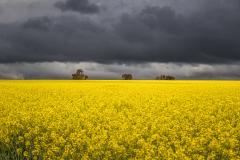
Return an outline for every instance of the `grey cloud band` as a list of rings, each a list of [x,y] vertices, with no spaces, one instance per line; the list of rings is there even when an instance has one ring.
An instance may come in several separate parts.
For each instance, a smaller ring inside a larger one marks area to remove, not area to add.
[[[240,8],[239,1],[235,0],[214,0],[210,1],[204,0],[200,3],[196,0],[191,2],[188,0],[181,1],[182,6],[192,5],[196,3],[194,11],[188,13],[184,13],[175,4],[178,2],[170,1],[169,5],[162,3],[164,1],[150,1],[146,2],[138,9],[129,10],[128,3],[131,3],[123,0],[124,4],[119,6],[128,8],[125,13],[115,14],[112,8],[114,3],[106,0],[93,1],[83,0],[65,0],[63,1],[56,1],[52,4],[56,9],[52,15],[47,15],[30,17],[26,20],[21,20],[9,23],[5,22],[0,22],[0,63],[23,62],[49,62],[53,61],[70,62],[77,62],[82,61],[106,63],[134,63],[157,62],[199,63],[204,63],[229,64],[240,61],[240,43],[239,39],[240,33]],[[41,6],[40,0],[38,5],[36,2],[32,6],[36,7]],[[120,11],[125,9],[119,7],[114,10]],[[29,2],[28,9],[32,7]],[[3,12],[8,8],[3,8]],[[74,11],[70,13],[64,11]],[[115,3],[121,3],[120,0]]]

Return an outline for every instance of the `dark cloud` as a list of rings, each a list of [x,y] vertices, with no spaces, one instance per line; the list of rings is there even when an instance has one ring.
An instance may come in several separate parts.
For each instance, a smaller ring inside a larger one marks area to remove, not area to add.
[[[1,55],[0,56],[0,62],[15,62],[26,61],[30,62],[51,61],[63,61],[94,60],[94,56],[95,57],[100,59],[103,52],[103,45],[107,46],[107,41],[103,38],[107,36],[103,28],[102,28],[90,21],[79,21],[75,18],[69,17],[52,18],[50,22],[49,19],[39,17],[41,18],[32,19],[22,24],[15,23],[15,24],[0,25],[0,38],[4,43],[9,44],[0,48]],[[95,48],[100,50],[99,54],[95,56],[96,51]],[[98,42],[102,38],[102,44]]]
[[[98,13],[100,11],[99,7],[95,4],[90,3],[89,0],[65,0],[64,2],[60,1],[61,2],[57,2],[56,1],[55,6],[63,11],[73,11],[85,14],[89,14]]]
[[[42,30],[48,30],[51,26],[52,25],[51,20],[47,17],[42,17],[38,18],[31,18],[23,24],[23,27],[27,29],[31,29]]]
[[[150,61],[170,61],[201,62],[222,62],[240,60],[239,50],[240,52],[240,42],[238,39],[240,32],[236,29],[240,27],[240,19],[239,21],[240,14],[235,15],[235,17],[231,17],[234,13],[230,10],[223,12],[216,10],[210,10],[209,12],[197,13],[188,17],[184,17],[175,13],[170,7],[165,7],[161,8],[157,7],[148,7],[139,14],[135,16],[126,15],[122,16],[120,23],[116,25],[116,32],[127,41],[139,43],[139,41],[144,44],[147,39],[151,40],[151,44],[148,49],[148,54],[139,55],[139,57],[143,56],[143,59],[147,59]]]
[[[234,0],[217,0],[207,1],[203,0],[198,9],[190,14],[184,14],[178,13],[174,7],[166,6],[165,7],[151,6],[144,7],[142,11],[131,13],[126,13],[120,16],[118,22],[114,23],[103,21],[89,17],[84,19],[78,15],[39,17],[31,18],[24,22],[19,22],[4,24],[0,24],[0,62],[4,63],[13,62],[19,62],[70,61],[75,62],[82,61],[86,61],[106,63],[112,63],[116,62],[123,63],[166,62],[211,63],[230,63],[240,61],[240,42],[239,38],[240,34],[240,6],[238,1]],[[57,5],[64,10],[72,10],[85,13],[97,13],[99,9],[90,9],[97,7],[89,2],[81,0],[70,0],[63,2],[58,2]],[[187,5],[187,1],[183,4]]]

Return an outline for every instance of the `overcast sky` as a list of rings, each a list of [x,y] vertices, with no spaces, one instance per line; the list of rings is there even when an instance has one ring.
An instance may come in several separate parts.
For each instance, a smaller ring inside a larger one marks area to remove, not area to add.
[[[84,69],[91,79],[119,79],[124,72],[133,73],[136,79],[152,79],[161,74],[170,74],[180,79],[240,79],[240,0],[234,0],[50,0],[0,0],[0,79],[70,79],[72,72],[79,68]]]

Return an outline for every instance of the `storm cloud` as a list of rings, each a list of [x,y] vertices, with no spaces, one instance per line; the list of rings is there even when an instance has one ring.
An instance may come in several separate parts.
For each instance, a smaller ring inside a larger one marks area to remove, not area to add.
[[[55,5],[57,7],[63,11],[74,11],[85,14],[89,14],[98,13],[100,9],[99,8],[97,5],[91,3],[87,0],[66,0],[65,2],[59,1],[61,2],[56,2]]]
[[[171,0],[167,1],[163,0],[148,0],[130,1],[120,0],[116,1],[104,0],[55,0],[51,2],[35,0],[18,2],[14,0],[10,3],[6,1],[1,3],[0,11],[0,63],[5,64],[14,63],[50,63],[56,61],[60,63],[77,63],[82,62],[103,64],[127,64],[162,63],[168,64],[172,63],[212,65],[239,65],[240,59],[240,42],[239,38],[240,34],[240,2],[237,0],[185,0],[179,1]],[[21,13],[25,6],[27,18],[22,18],[21,14],[17,20],[19,10],[17,6],[21,8]],[[13,5],[15,7],[11,14],[17,13],[13,18],[7,14]],[[47,10],[47,5],[49,10],[40,14],[40,8]],[[39,13],[34,13],[33,6]],[[202,77],[208,77],[203,72]]]

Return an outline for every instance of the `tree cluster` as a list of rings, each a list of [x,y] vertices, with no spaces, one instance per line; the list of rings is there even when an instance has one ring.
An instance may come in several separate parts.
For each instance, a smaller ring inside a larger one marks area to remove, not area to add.
[[[72,79],[75,80],[87,80],[88,79],[88,75],[85,75],[83,70],[82,69],[78,69],[75,74],[72,74]]]
[[[156,80],[173,80],[177,79],[173,76],[167,75],[160,75],[162,76],[158,76],[157,75]]]
[[[133,75],[131,74],[124,73],[126,74],[122,74],[122,79],[125,80],[132,80],[133,79]]]

